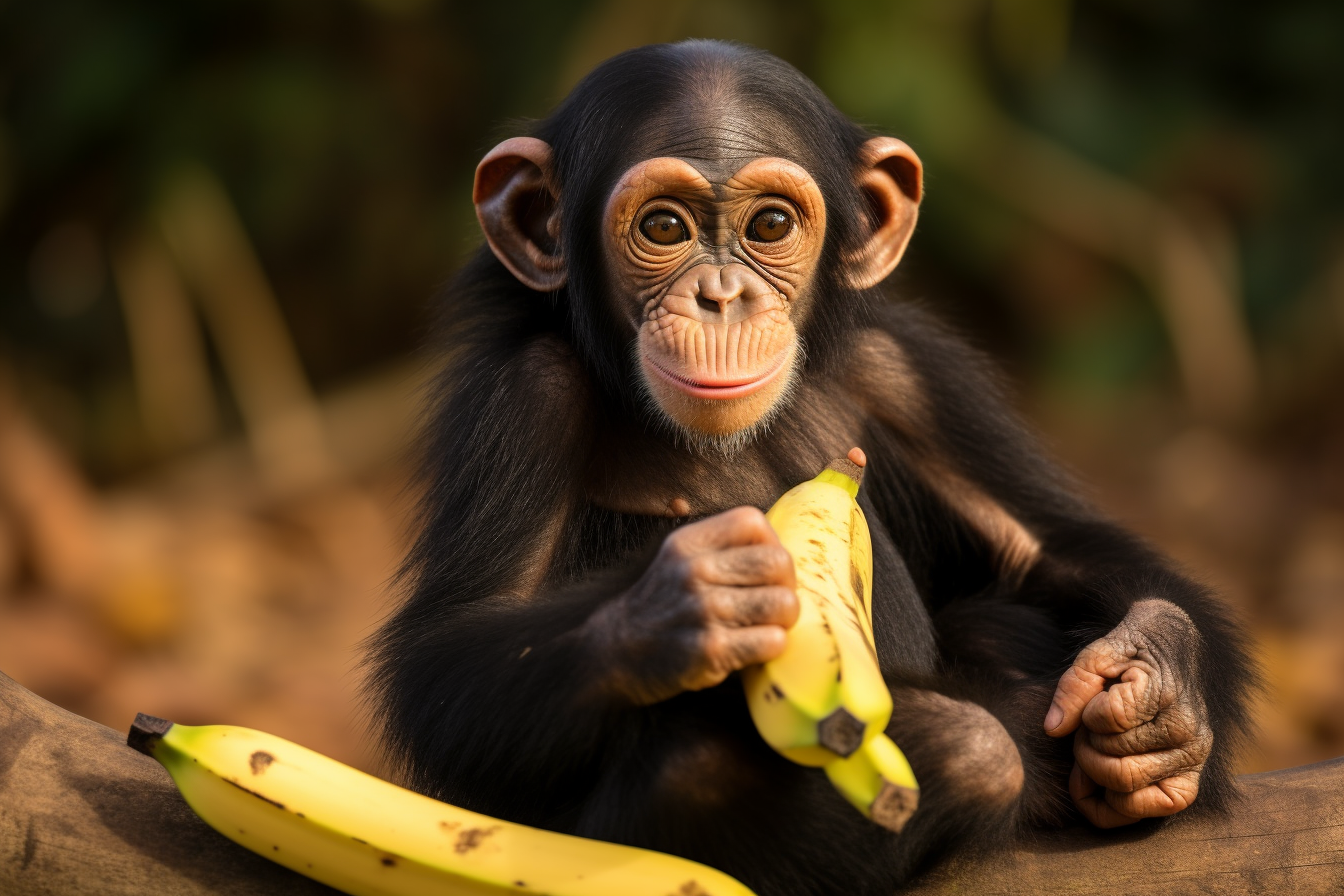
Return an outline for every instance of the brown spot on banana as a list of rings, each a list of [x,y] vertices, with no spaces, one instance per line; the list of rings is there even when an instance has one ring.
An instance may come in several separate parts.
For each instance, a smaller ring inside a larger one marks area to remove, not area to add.
[[[453,849],[460,854],[465,854],[479,847],[483,841],[499,829],[498,825],[485,828],[472,828],[462,831],[458,837]]]

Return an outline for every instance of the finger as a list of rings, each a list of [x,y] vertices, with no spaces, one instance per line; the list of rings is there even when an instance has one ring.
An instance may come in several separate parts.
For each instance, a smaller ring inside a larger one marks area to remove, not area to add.
[[[1199,762],[1206,759],[1211,749],[1212,739],[1208,728],[1196,714],[1181,707],[1168,707],[1156,715],[1151,721],[1124,732],[1113,734],[1088,729],[1088,743],[1101,753],[1113,756],[1126,756],[1178,748]]]
[[[1103,691],[1107,680],[1121,677],[1131,661],[1111,640],[1099,639],[1082,650],[1068,671],[1061,678],[1043,726],[1049,735],[1058,737],[1072,732],[1080,723],[1082,711],[1095,696]]]
[[[1092,780],[1106,789],[1124,793],[1135,792],[1165,778],[1195,769],[1200,762],[1186,751],[1178,748],[1121,756],[1108,755],[1094,748],[1085,730],[1079,732],[1074,744],[1074,756],[1077,763]]]
[[[1158,781],[1151,785],[1130,793],[1105,791],[1105,802],[1118,815],[1133,819],[1168,816],[1184,810],[1193,803],[1198,793],[1199,772],[1186,771]]]
[[[1070,796],[1083,815],[1095,826],[1101,828],[1114,828],[1134,823],[1140,819],[1118,812],[1107,800],[1108,792],[1090,779],[1080,767],[1075,765],[1070,775],[1069,788]]]
[[[717,685],[733,672],[749,666],[766,662],[783,654],[787,640],[786,631],[780,626],[755,626],[742,628],[714,627],[703,635],[703,662],[685,684],[687,690],[697,690]]]
[[[1059,737],[1070,733],[1077,728],[1081,720],[1083,710],[1094,697],[1103,692],[1106,679],[1083,666],[1076,664],[1064,673],[1057,687],[1044,723],[1045,730],[1050,736]]]
[[[710,619],[735,627],[769,625],[789,628],[796,622],[799,614],[799,601],[792,587],[777,586],[743,587],[714,586],[706,590],[704,600]]]
[[[691,575],[701,581],[713,584],[743,586],[768,585],[782,585],[792,588],[795,583],[795,569],[792,555],[781,545],[777,543],[731,547],[699,555],[691,563]]]
[[[741,506],[677,528],[666,539],[666,544],[688,556],[729,547],[756,544],[780,544],[777,536],[766,520],[763,512],[753,507]]]
[[[787,634],[782,627],[773,625],[763,625],[743,628],[727,629],[724,639],[726,649],[731,658],[731,666],[735,670],[763,663],[776,658],[783,653],[787,643]]]
[[[1159,689],[1155,687],[1147,670],[1140,666],[1130,666],[1121,673],[1121,681],[1112,683],[1110,687],[1092,698],[1083,709],[1081,721],[1086,728],[1095,732],[1116,734],[1133,729],[1152,720],[1160,711]]]

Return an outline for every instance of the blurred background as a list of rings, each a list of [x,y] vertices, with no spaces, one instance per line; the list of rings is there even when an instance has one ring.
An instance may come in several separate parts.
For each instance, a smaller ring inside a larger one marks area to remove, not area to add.
[[[516,0],[502,5],[425,0],[0,0],[0,670],[66,708],[123,731],[135,713],[263,727],[367,768],[379,767],[357,699],[359,644],[391,605],[391,577],[411,527],[410,463],[433,292],[479,241],[469,192],[475,161],[519,119],[543,116],[593,64],[627,47],[697,35],[744,40],[801,67],[854,119],[908,140],[926,161],[928,200],[893,292],[935,306],[1009,371],[1026,415],[1104,507],[1219,588],[1251,625],[1269,680],[1248,772],[1344,755],[1344,28],[1338,0],[884,0],[661,0]]]

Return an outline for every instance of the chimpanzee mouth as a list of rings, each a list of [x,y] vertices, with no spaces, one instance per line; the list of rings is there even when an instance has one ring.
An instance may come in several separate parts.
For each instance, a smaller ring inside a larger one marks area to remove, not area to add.
[[[744,377],[704,377],[695,379],[666,369],[646,355],[643,359],[648,367],[663,379],[692,397],[716,400],[745,397],[763,388],[776,378],[787,367],[786,362],[794,353],[786,350],[780,353],[770,368],[760,375]]]

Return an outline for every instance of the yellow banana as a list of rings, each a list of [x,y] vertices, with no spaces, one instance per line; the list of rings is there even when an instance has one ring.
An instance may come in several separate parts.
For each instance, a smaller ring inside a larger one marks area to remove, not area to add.
[[[918,785],[905,757],[883,732],[892,714],[892,700],[878,667],[872,625],[872,547],[868,526],[856,499],[863,469],[851,460],[833,460],[820,475],[789,490],[765,515],[794,560],[801,615],[789,632],[785,652],[777,659],[743,671],[749,708],[760,734],[776,751],[799,764],[823,767],[836,789],[867,816],[898,832],[918,805]]]
[[[185,726],[141,714],[132,726],[128,743],[164,764],[191,808],[206,822],[232,840],[291,869],[356,896],[496,896],[500,894],[549,894],[553,896],[753,896],[749,889],[728,875],[697,863],[656,852],[539,830],[481,815],[408,791],[276,736],[237,726]]]

